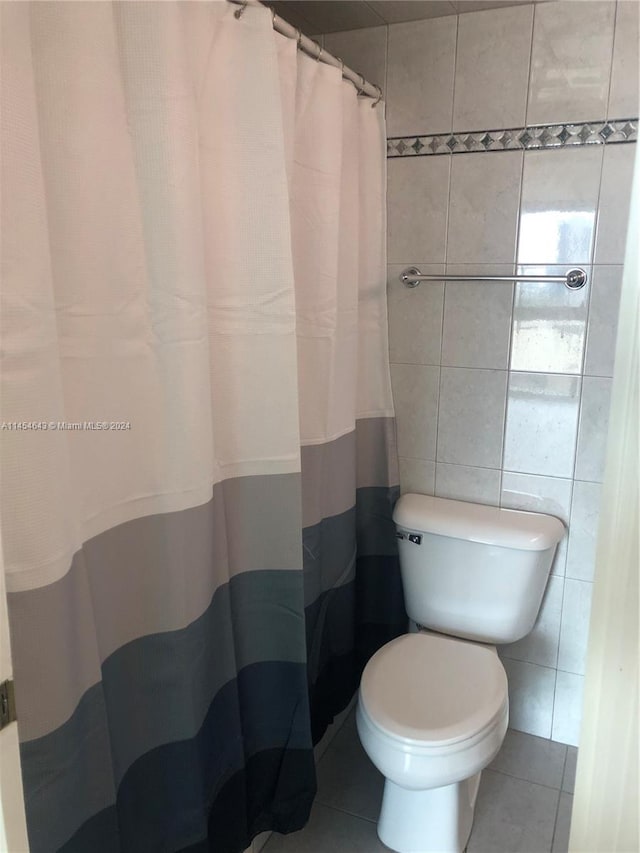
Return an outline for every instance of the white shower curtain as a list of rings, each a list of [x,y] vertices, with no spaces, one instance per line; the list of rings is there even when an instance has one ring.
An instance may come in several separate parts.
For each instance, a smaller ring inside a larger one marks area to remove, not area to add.
[[[2,3],[2,524],[28,825],[32,851],[240,851],[263,829],[290,831],[304,825],[314,792],[312,741],[349,698],[368,654],[402,629],[403,615],[390,513],[397,481],[386,333],[384,227],[384,106],[363,98],[333,69],[296,52],[296,43],[273,32],[269,10],[248,6],[238,19],[227,2]]]

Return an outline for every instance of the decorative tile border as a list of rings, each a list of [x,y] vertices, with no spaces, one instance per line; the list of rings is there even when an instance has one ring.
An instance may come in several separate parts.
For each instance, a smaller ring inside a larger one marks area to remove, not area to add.
[[[387,140],[387,158],[412,156],[423,156],[491,151],[565,148],[566,146],[633,142],[637,141],[638,118],[632,118],[588,123],[543,125],[520,128],[392,138]]]

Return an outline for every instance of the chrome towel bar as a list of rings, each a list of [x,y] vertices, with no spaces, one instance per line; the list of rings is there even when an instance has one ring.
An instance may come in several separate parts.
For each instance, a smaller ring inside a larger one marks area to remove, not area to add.
[[[414,288],[422,281],[504,281],[527,282],[551,282],[562,283],[571,290],[581,289],[587,282],[587,272],[581,268],[571,268],[563,275],[533,275],[529,274],[497,275],[466,275],[436,274],[422,275],[417,267],[408,267],[400,274],[400,279],[408,288]]]

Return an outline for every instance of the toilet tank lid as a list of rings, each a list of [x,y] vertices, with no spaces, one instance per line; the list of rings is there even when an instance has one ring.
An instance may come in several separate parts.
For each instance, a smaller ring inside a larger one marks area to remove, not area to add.
[[[404,494],[398,501],[394,509],[393,520],[400,527],[411,530],[508,548],[537,551],[546,550],[555,546],[564,537],[565,527],[561,521],[550,515],[501,508],[416,494]]]

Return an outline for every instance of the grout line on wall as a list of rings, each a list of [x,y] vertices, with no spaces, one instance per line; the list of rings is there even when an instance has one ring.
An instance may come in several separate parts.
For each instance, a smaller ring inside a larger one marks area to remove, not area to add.
[[[442,290],[441,328],[440,343],[440,358],[438,384],[438,393],[436,411],[436,439],[435,456],[436,467],[434,473],[434,492],[437,492],[437,469],[439,434],[439,420],[442,390],[443,373],[442,368],[442,357],[444,337],[444,326],[446,295],[446,282],[441,282]],[[452,170],[454,170],[450,159],[448,171],[447,204],[446,213],[443,267],[445,275],[447,270],[449,233],[451,206]],[[451,132],[453,132],[453,124],[458,43],[459,27],[459,14],[456,14],[456,33],[453,56],[453,78],[451,108]]]
[[[556,648],[555,661],[554,668],[557,673],[558,669],[560,648],[562,633],[562,626],[564,610],[564,605],[566,581],[566,564],[565,566],[565,575],[562,576],[562,593],[560,603],[560,619],[558,631],[558,640]],[[555,684],[554,686],[554,706],[555,704]]]
[[[609,84],[608,88],[605,115],[609,117],[609,113],[611,98],[612,83],[613,71],[613,63],[615,50],[616,30],[618,21],[619,5],[619,0],[615,1],[612,32],[611,57],[609,68]]]
[[[509,342],[507,356],[507,382],[503,415],[503,422],[501,450],[499,506],[502,506],[503,484],[505,465],[506,439],[509,410],[509,403],[510,381],[512,373],[516,372],[511,369],[514,332],[516,298],[518,283],[514,281],[512,285],[512,299],[509,332]],[[521,216],[524,182],[525,156],[524,151],[522,155],[518,192],[517,218],[512,272],[517,273],[518,267],[518,256],[522,216]]]
[[[551,719],[551,739],[553,739],[554,728],[556,720],[556,703],[557,689],[558,671],[556,667],[555,672],[554,684],[553,697],[551,707],[552,712]],[[563,590],[563,596],[564,594],[564,588]]]
[[[569,518],[567,524],[567,546],[565,555],[564,572],[563,576],[566,578],[567,566],[569,551],[571,532],[571,524],[575,486],[575,479],[571,478],[570,494],[569,499]]]
[[[553,850],[553,845],[556,839],[556,834],[558,825],[558,821],[560,808],[560,804],[562,796],[562,790],[561,787],[558,791],[558,797],[556,805],[554,823],[552,837],[552,848]],[[566,753],[565,755],[565,764],[566,762]],[[563,776],[564,774],[564,766],[563,768]]]
[[[452,90],[451,113],[451,133],[454,133],[455,100],[456,90],[457,68],[458,47],[460,24],[460,16],[459,12],[456,16],[456,35],[454,47],[453,62],[453,81]]]
[[[598,231],[600,224],[600,206],[604,177],[604,151],[603,149],[600,164],[600,172],[596,202],[593,235],[590,257],[591,263],[589,272],[587,313],[585,321],[584,340],[581,364],[581,376],[578,418],[576,429],[575,453],[573,471],[573,479],[576,479],[579,444],[579,439],[583,416],[582,404],[583,404],[584,383],[589,325],[591,314],[591,304],[593,292],[593,279]],[[610,79],[609,86],[611,86],[611,67],[610,70]],[[614,16],[614,32],[615,30],[615,14]]]
[[[536,18],[537,4],[533,3],[533,10],[529,56],[529,64],[527,82],[527,89],[525,97],[525,125],[528,125],[529,103],[533,72],[533,49],[535,34]]]
[[[389,42],[390,38],[389,25],[385,24],[385,56],[384,79],[384,91],[385,107],[388,107],[388,80],[389,58]],[[385,108],[385,123],[387,119]],[[385,128],[386,130],[386,123]]]
[[[580,432],[583,419],[583,405],[584,375],[580,375],[580,384],[578,404],[578,417],[576,423],[574,454],[574,459],[572,471],[572,480],[575,481],[577,477],[577,468]],[[586,327],[585,329],[585,336],[586,334]]]
[[[442,366],[438,365],[438,386],[436,406],[435,431],[435,450],[434,454],[435,458],[433,461],[436,466],[434,470],[434,492],[436,488],[437,465],[438,455],[439,423],[440,408],[442,384]]]

